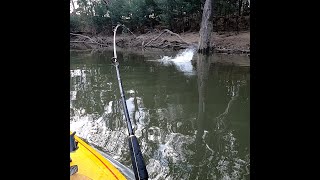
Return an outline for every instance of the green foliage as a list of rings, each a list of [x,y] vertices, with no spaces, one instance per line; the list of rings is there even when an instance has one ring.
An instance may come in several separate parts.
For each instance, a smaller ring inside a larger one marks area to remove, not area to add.
[[[187,23],[185,22],[186,20],[185,19],[195,14],[197,14],[201,13],[201,5],[199,0],[155,0],[155,2],[159,8],[160,9],[159,18],[161,23],[171,29],[177,29],[182,26],[184,25],[180,23]]]
[[[78,6],[76,13],[70,14],[70,30],[75,31],[89,31],[95,33],[105,32],[106,33],[111,32],[112,28],[118,23],[121,23],[127,26],[130,30],[144,33],[148,28],[153,29],[159,24],[176,32],[184,31],[189,29],[194,30],[195,27],[199,27],[201,19],[202,10],[205,0],[73,0]],[[241,13],[244,14],[249,14],[249,9],[247,5],[247,0],[213,0],[213,12],[215,16],[228,15],[233,15]],[[242,7],[239,12],[240,2]]]
[[[96,3],[93,9],[94,9],[95,15],[96,16],[101,17],[105,17],[107,14],[107,8],[104,3],[103,4],[100,0],[100,2]]]
[[[129,17],[129,5],[128,0],[111,0],[110,3],[109,7],[108,5],[108,11],[109,9],[111,19],[113,24],[117,24],[118,22],[120,23],[124,23]]]
[[[95,29],[97,33],[104,32],[104,31],[111,32],[112,29],[110,25],[111,23],[111,18],[107,15],[108,13],[107,8],[103,2],[101,1],[97,3],[96,3],[94,7],[93,6],[94,11],[94,15],[92,18],[92,22]]]
[[[143,0],[132,0],[130,4],[129,3],[130,13],[130,17],[133,24],[138,24],[140,26],[146,23],[149,14],[148,14],[145,1]]]
[[[81,31],[81,22],[79,16],[71,15],[70,16],[70,31],[72,32]]]

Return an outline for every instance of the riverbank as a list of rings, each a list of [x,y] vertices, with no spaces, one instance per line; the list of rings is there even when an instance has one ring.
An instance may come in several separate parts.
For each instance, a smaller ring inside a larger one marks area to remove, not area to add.
[[[180,49],[184,49],[188,47],[193,46],[197,47],[199,40],[199,32],[189,32],[177,34],[170,31],[165,32],[163,31],[154,31],[156,32],[145,33],[147,34],[136,35],[129,33],[117,34],[116,39],[116,45],[123,48],[132,47],[154,48],[161,49],[172,49],[176,50]],[[236,54],[250,54],[250,31],[243,31],[241,32],[215,32],[212,34],[212,38],[214,45],[214,51],[219,53]],[[92,37],[85,35],[79,35],[71,34],[70,49],[76,49],[81,50],[98,48],[107,47],[113,46],[113,36],[100,36]]]

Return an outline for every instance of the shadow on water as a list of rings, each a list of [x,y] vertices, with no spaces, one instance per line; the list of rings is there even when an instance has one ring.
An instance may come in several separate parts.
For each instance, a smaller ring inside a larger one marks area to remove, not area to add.
[[[121,76],[126,97],[128,109],[135,133],[139,140],[148,171],[151,179],[250,179],[250,130],[249,126],[250,96],[250,69],[248,58],[243,56],[220,55],[206,56],[194,53],[194,49],[164,55],[160,53],[140,55],[126,51],[117,52],[120,65]],[[127,141],[127,131],[114,67],[109,63],[113,53],[108,51],[101,53],[70,53],[71,62],[70,77],[70,124],[71,130],[75,130],[79,136],[109,155],[116,160],[131,168],[131,161]]]

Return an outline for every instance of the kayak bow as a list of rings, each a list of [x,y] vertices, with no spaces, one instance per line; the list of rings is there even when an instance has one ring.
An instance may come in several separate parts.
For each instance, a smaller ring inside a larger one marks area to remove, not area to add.
[[[96,180],[100,179],[109,180],[125,180],[126,178],[115,166],[97,151],[92,147],[90,146],[80,138],[70,132],[71,135],[70,138],[75,137],[74,138],[76,146],[71,145],[73,143],[70,139],[70,148],[74,147],[72,152],[70,152],[70,174],[71,172],[71,167],[74,167],[76,172],[70,176],[70,179],[92,179]]]

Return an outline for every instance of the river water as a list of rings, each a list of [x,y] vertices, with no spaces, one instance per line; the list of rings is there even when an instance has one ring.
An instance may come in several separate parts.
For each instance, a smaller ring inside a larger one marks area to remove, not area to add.
[[[249,56],[216,54],[209,56],[201,56],[191,49],[176,51],[141,51],[117,50],[120,72],[129,112],[135,134],[138,139],[147,167],[150,179],[200,179],[250,179],[250,69]],[[131,160],[127,139],[128,135],[115,68],[110,62],[114,52],[108,50],[101,52],[80,52],[70,51],[70,131],[76,131],[77,135],[131,169]]]

